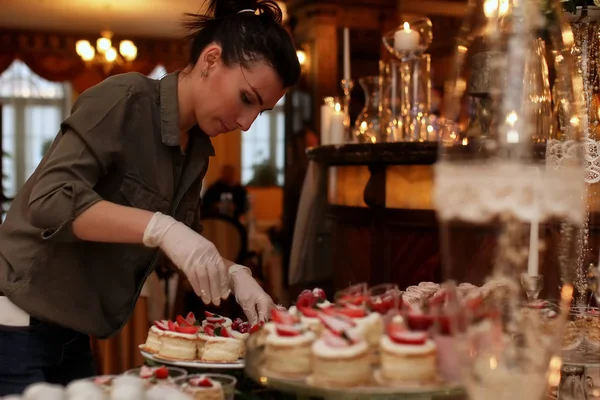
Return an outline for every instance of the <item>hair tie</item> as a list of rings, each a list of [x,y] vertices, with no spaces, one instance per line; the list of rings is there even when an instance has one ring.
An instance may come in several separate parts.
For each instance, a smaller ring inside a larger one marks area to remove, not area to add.
[[[253,14],[257,13],[256,12],[256,10],[250,9],[243,9],[239,11],[238,10],[238,14],[250,12]]]

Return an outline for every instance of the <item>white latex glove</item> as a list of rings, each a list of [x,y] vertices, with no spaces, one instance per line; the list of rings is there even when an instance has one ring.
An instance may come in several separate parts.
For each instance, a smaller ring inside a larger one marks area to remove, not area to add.
[[[214,244],[182,223],[169,216],[159,213],[155,213],[145,230],[142,242],[149,247],[159,247],[169,258],[186,276],[195,292],[199,295],[205,304],[213,303],[218,306],[221,300],[226,298],[230,295],[228,270]]]
[[[243,310],[250,324],[253,325],[259,322],[268,320],[271,308],[275,307],[278,308],[270,297],[252,276],[249,268],[234,263],[229,269],[231,290],[235,295],[236,300]]]

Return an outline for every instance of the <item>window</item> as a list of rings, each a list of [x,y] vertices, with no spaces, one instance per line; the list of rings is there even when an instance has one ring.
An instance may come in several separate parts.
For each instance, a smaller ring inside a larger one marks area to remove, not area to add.
[[[241,166],[242,184],[246,185],[250,184],[260,185],[271,183],[282,186],[284,179],[285,125],[284,105],[285,95],[276,105],[273,110],[267,111],[259,115],[248,131],[242,133],[242,151]],[[275,178],[269,180],[269,176]]]
[[[71,89],[69,84],[52,82],[46,80],[33,73],[23,62],[16,60],[11,66],[0,75],[0,100],[2,116],[2,169],[3,173],[2,182],[4,193],[9,198],[14,196],[19,189],[34,171],[59,130],[60,124],[67,114],[70,107]]]

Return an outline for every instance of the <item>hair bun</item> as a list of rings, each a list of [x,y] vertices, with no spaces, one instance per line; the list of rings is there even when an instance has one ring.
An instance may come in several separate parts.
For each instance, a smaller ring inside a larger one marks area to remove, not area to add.
[[[251,10],[258,10],[259,16],[266,18],[280,24],[282,23],[282,11],[276,2],[272,0],[242,0],[209,0],[208,13],[216,19],[224,18],[225,17],[240,14],[240,11]],[[244,12],[243,14],[251,15],[250,12]]]

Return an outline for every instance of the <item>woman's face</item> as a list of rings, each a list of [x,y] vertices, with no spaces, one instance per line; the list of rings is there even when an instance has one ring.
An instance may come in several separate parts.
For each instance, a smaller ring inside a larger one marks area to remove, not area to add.
[[[208,136],[214,136],[239,129],[244,131],[248,130],[258,115],[264,111],[272,109],[285,93],[280,80],[274,69],[262,61],[256,62],[246,68],[239,65],[225,66],[222,62],[219,54],[213,59],[209,59],[208,63],[197,63],[192,72],[194,76],[193,83],[203,90],[194,90],[194,113],[199,126]]]

